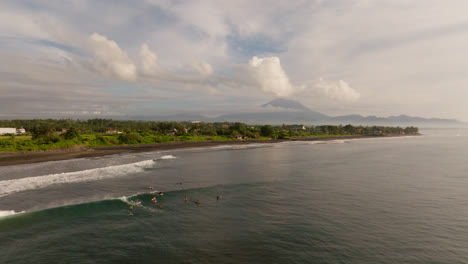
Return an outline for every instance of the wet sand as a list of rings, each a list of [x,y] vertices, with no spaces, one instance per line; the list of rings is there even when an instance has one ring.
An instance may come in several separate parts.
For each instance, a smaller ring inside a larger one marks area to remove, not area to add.
[[[111,155],[128,152],[145,152],[162,150],[166,150],[186,148],[209,147],[223,145],[242,145],[256,143],[275,143],[289,141],[315,141],[338,140],[348,139],[369,138],[377,138],[383,136],[340,136],[338,137],[310,137],[286,139],[266,140],[259,140],[251,139],[245,140],[223,141],[186,142],[161,143],[155,144],[125,145],[89,148],[81,146],[77,146],[69,149],[60,149],[44,151],[12,152],[0,152],[0,166],[5,166],[52,161],[72,159],[77,158],[96,157],[100,156]],[[402,135],[388,135],[384,137],[391,137],[400,136]]]

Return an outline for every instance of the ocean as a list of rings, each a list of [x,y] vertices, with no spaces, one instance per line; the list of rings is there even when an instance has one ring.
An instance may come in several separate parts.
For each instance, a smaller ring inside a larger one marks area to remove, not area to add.
[[[126,153],[110,156],[0,167],[0,263],[451,263],[468,263],[468,130],[422,130],[423,136],[267,144],[186,149],[140,153]]]

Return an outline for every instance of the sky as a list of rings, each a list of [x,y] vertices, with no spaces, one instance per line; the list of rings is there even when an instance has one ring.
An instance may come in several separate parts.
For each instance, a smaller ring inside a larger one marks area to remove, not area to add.
[[[387,116],[404,114],[423,117],[453,118],[468,122],[468,15],[468,0],[429,0],[419,1],[397,0],[318,0],[272,1],[238,0],[234,1],[174,0],[97,1],[93,0],[1,0],[0,5],[0,119],[88,116],[94,118],[113,116],[160,116],[183,113],[217,116],[225,113],[262,111],[260,105],[276,98],[297,100],[311,109],[330,115],[353,114]]]

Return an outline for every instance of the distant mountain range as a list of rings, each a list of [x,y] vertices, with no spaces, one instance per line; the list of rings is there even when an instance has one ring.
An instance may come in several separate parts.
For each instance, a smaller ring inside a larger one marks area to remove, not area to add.
[[[196,114],[177,114],[157,117],[151,116],[140,117],[134,116],[130,117],[131,119],[169,121],[198,121],[213,122],[218,121],[239,122],[255,124],[310,124],[319,125],[323,124],[336,125],[344,125],[348,124],[357,125],[376,125],[399,126],[417,126],[428,127],[433,126],[437,127],[442,126],[463,126],[468,124],[460,122],[454,119],[427,118],[415,117],[404,115],[385,117],[355,115],[329,116],[312,110],[297,101],[285,99],[276,99],[262,105],[266,111],[258,112],[230,113],[211,118]]]

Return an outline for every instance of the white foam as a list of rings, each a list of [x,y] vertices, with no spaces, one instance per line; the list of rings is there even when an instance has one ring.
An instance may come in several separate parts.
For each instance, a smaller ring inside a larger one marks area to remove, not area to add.
[[[247,143],[249,144],[237,145],[221,145],[217,146],[207,147],[207,149],[216,150],[221,149],[232,149],[236,150],[241,149],[260,148],[265,147],[271,147],[273,143]]]
[[[6,216],[13,215],[21,213],[23,213],[26,211],[16,212],[14,210],[10,210],[8,211],[0,211],[0,217],[4,217]]]
[[[172,155],[166,155],[159,158],[160,159],[164,160],[167,159],[176,159],[176,157]]]
[[[130,197],[131,197],[139,195],[140,194],[135,194],[128,197],[126,196],[119,197],[118,199],[130,205],[141,205],[141,202],[137,203],[135,202],[137,201],[132,201],[127,199]]]
[[[123,196],[119,198],[120,200],[130,205],[131,205],[131,203],[128,199],[128,197],[124,196]]]
[[[291,144],[306,145],[325,144],[341,144],[348,143],[348,139],[346,140],[337,139],[333,140],[324,140],[306,141],[308,140],[300,141],[289,141],[283,142],[281,143],[287,144]]]
[[[154,160],[146,160],[139,162],[121,165],[105,167],[73,172],[54,174],[10,180],[0,181],[0,197],[2,197],[14,193],[27,190],[43,188],[51,185],[58,184],[71,183],[91,181],[122,176],[143,171],[144,169],[154,165]]]
[[[347,142],[344,140],[330,140],[329,142],[332,144],[342,144]]]

